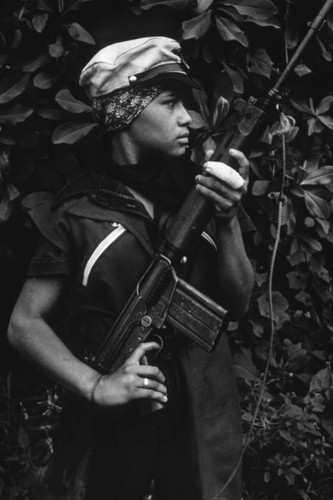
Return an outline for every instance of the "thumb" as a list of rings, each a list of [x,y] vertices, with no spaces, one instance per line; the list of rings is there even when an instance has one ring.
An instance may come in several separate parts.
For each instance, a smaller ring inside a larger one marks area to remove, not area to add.
[[[248,181],[249,175],[249,168],[250,164],[248,159],[242,152],[235,149],[230,149],[229,151],[229,155],[234,158],[237,162],[238,163],[238,167],[237,171],[245,181],[246,182]]]

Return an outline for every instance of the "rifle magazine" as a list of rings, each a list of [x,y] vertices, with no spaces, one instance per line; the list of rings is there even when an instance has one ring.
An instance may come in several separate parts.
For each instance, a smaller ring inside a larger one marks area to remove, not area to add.
[[[224,330],[227,323],[227,311],[208,297],[200,292],[183,280],[179,279],[169,309],[166,323],[171,326],[178,332],[185,335],[190,339],[195,342],[208,352],[212,352],[216,346],[220,337]]]

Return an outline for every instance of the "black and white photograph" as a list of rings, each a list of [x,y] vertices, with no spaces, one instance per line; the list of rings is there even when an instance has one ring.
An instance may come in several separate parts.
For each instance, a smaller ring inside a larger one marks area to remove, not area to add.
[[[333,0],[28,0],[0,0],[0,500],[333,500]]]

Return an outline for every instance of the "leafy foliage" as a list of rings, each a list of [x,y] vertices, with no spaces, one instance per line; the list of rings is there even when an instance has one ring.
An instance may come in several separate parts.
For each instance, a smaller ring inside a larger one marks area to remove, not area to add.
[[[6,378],[0,377],[0,432],[1,440],[0,463],[0,495],[3,500],[9,500],[15,498],[37,500],[38,496],[36,487],[44,467],[52,453],[53,449],[52,438],[58,415],[61,409],[57,403],[58,397],[57,393],[52,389],[43,387],[33,393],[28,393],[26,389],[21,387],[12,381],[11,373]],[[21,479],[18,485],[17,478]]]
[[[249,191],[244,207],[251,219],[250,231],[245,234],[246,246],[256,271],[256,286],[248,315],[241,323],[230,325],[235,365],[239,379],[245,433],[250,428],[259,396],[263,373],[268,362],[268,381],[245,456],[244,467],[244,499],[281,499],[330,500],[333,495],[333,430],[331,365],[333,344],[332,283],[332,216],[333,158],[332,77],[333,13],[315,36],[286,82],[280,107],[291,123],[286,139],[286,157],[278,123],[272,123],[252,150]],[[90,28],[97,17],[96,3],[89,0],[17,0],[0,3],[0,149],[0,230],[8,238],[8,226],[15,224],[19,198],[32,191],[56,191],[72,174],[93,163],[100,131],[91,118],[90,105],[77,83],[80,70],[96,49]],[[173,11],[185,57],[204,86],[206,93],[197,93],[192,114],[193,158],[199,161],[230,131],[243,99],[264,97],[290,59],[320,6],[310,0],[162,0],[129,0],[122,5],[124,24],[131,14],[139,24],[149,15]],[[2,488],[14,498],[25,498],[27,489],[24,480],[16,493],[11,489],[17,478],[26,477],[36,452],[31,443],[31,431],[45,437],[40,419],[34,432],[23,418],[24,413],[16,405],[14,418],[8,419],[8,407],[16,404],[8,393],[4,397],[5,407],[0,416],[6,439],[20,436],[21,444],[11,442],[5,449],[8,455],[1,466]],[[278,231],[280,199],[284,206],[280,217],[281,233],[273,276],[273,292],[270,298],[271,257]],[[268,361],[272,325],[274,327],[273,354]],[[8,458],[15,464],[13,478],[8,475]],[[270,319],[270,301],[275,315]],[[116,7],[110,6],[111,19]]]

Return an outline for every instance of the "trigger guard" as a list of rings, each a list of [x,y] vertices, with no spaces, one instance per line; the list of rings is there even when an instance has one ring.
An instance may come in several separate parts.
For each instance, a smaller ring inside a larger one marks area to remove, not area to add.
[[[154,360],[160,353],[163,348],[164,344],[164,342],[161,336],[156,334],[153,334],[149,340],[158,344],[159,346],[159,348],[150,352],[148,357],[150,358],[148,359]]]

